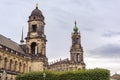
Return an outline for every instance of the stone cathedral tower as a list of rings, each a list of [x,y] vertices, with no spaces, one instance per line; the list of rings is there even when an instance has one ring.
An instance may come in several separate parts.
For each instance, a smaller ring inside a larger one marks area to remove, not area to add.
[[[53,62],[49,65],[49,69],[53,71],[69,71],[74,70],[72,71],[76,70],[85,69],[85,65],[86,66],[83,59],[83,49],[81,45],[81,39],[80,32],[78,32],[78,28],[77,27],[76,22],[75,20],[75,25],[73,29],[73,32],[71,36],[72,40],[72,45],[70,49],[70,61],[68,58],[61,60],[61,58],[59,62],[58,59],[56,63],[55,61],[53,64]]]
[[[45,27],[44,17],[42,13],[38,8],[38,4],[36,4],[36,8],[34,9],[29,17],[28,24],[28,33],[26,39],[26,53],[30,55],[33,63],[33,68],[35,68],[36,64],[40,64],[37,62],[41,62],[41,60],[44,64],[43,65],[47,67],[47,64],[48,60],[46,56],[46,40],[47,42],[46,37],[46,35],[44,33],[44,25]]]
[[[70,59],[72,64],[78,64],[79,66],[79,63],[81,67],[79,68],[82,68],[80,69],[85,68],[85,64],[83,58],[83,49],[81,45],[81,39],[80,32],[78,32],[78,27],[77,29],[76,20],[75,22],[75,26],[73,30],[75,32],[73,32],[71,37],[72,39],[72,45],[70,51]]]

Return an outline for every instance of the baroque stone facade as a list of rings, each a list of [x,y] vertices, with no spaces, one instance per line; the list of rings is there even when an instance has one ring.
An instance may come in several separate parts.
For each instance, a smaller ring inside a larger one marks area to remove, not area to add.
[[[15,76],[22,73],[27,73],[33,71],[42,71],[47,69],[55,71],[61,71],[72,70],[85,69],[85,64],[83,58],[83,48],[81,47],[80,38],[80,34],[76,25],[76,21],[75,24],[75,26],[72,35],[72,45],[70,51],[70,56],[71,54],[70,60],[67,59],[61,60],[55,63],[48,65],[48,59],[46,56],[46,45],[47,39],[46,41],[46,36],[44,33],[45,22],[44,21],[44,17],[42,13],[38,8],[38,4],[37,4],[35,9],[34,9],[29,17],[28,24],[28,31],[26,39],[25,37],[26,42],[24,44],[23,35],[23,30],[22,33],[21,44],[19,44],[4,36],[0,34],[0,80],[2,79],[3,74],[4,70],[7,74],[6,76],[6,80],[15,80]]]

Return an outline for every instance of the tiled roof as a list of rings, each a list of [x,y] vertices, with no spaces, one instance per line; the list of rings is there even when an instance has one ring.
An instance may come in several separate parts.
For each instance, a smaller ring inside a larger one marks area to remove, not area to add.
[[[15,42],[4,36],[0,34],[0,44],[4,46],[13,50],[22,54],[26,54],[25,53],[21,47],[19,46],[20,45]]]

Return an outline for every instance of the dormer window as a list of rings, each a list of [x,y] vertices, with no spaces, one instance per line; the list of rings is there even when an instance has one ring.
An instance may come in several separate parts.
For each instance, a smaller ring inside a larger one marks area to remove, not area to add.
[[[15,51],[11,50],[11,54],[12,53]]]
[[[2,46],[0,44],[0,49],[2,49]]]
[[[32,31],[35,32],[37,31],[37,25],[35,24],[36,25],[32,25]]]
[[[8,48],[6,48],[6,51],[8,51]]]

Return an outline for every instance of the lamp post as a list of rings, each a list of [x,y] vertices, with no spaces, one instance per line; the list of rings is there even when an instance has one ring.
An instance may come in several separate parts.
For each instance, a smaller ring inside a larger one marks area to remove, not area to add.
[[[45,80],[46,76],[46,73],[43,73],[43,76],[44,80]]]
[[[6,78],[7,74],[5,70],[4,70],[2,74],[2,80],[6,80]]]

